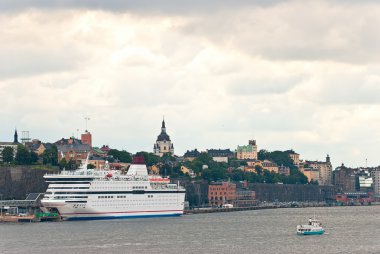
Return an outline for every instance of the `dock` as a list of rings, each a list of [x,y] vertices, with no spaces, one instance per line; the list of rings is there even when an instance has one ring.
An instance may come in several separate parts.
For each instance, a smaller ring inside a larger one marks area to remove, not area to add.
[[[210,213],[229,212],[243,211],[254,210],[273,209],[280,208],[277,206],[253,206],[249,207],[242,207],[222,208],[199,208],[195,209],[187,210],[184,211],[184,214],[197,214]]]

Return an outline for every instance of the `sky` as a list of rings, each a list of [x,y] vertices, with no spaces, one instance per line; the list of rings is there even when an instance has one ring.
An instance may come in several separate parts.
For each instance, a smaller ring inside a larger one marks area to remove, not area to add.
[[[49,0],[1,0],[0,8],[0,141],[12,141],[15,127],[19,132],[28,131],[30,138],[37,138],[45,142],[54,142],[63,137],[78,136],[86,129],[85,117],[90,118],[86,128],[92,133],[94,146],[106,145],[134,153],[140,151],[153,151],[153,145],[160,132],[163,116],[177,155],[182,155],[186,150],[227,149],[235,150],[238,145],[248,144],[248,139],[256,139],[259,148],[271,151],[292,149],[301,155],[301,159],[323,161],[328,153],[334,167],[344,164],[351,167],[380,165],[378,146],[380,142],[380,36],[378,25],[380,21],[380,5],[379,1],[309,0],[280,1],[272,0],[233,0],[185,1],[157,0],[153,1]]]

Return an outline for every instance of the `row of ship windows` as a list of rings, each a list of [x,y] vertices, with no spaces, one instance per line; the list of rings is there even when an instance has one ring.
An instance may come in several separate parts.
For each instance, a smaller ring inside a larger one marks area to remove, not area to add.
[[[77,198],[84,199],[88,198],[88,196],[55,196],[55,199],[68,199]]]
[[[98,196],[98,199],[104,199],[119,198],[127,198],[127,196],[125,195],[118,196],[120,195],[116,196]],[[148,195],[148,198],[153,197],[153,195]]]
[[[139,182],[122,181],[121,181],[117,184],[124,184],[123,185],[127,184],[128,185],[132,185],[139,184]],[[108,185],[110,184],[109,181],[106,181],[102,182],[96,182],[92,184],[95,185],[100,185],[98,184],[103,185]],[[116,184],[118,183],[114,183]],[[146,181],[145,182],[146,184]]]
[[[176,202],[168,203],[164,203],[159,202],[155,203],[131,203],[113,204],[96,204],[96,203],[91,206],[97,207],[95,206],[100,206],[107,207],[105,206],[118,207],[124,207],[140,205],[146,205],[153,206],[160,205],[164,206],[175,205],[179,204]]]
[[[130,199],[125,201],[120,201],[123,202],[144,202],[149,201],[149,203],[153,202],[154,201],[161,201],[159,202],[166,201],[177,201],[177,199],[176,198],[172,198],[170,199],[166,199],[164,200],[160,199],[150,200],[152,199],[146,200],[147,199],[139,200],[134,200]],[[112,202],[110,203],[121,202],[118,200],[111,200],[109,199],[105,200],[101,199],[99,200],[93,200],[94,203],[104,203],[104,202],[108,203]],[[153,198],[153,194],[151,197]]]
[[[115,196],[117,197],[113,196],[98,196],[98,199],[103,199],[118,198],[124,198],[128,197],[125,195],[121,195],[123,196]],[[153,198],[153,195],[148,195],[148,198]]]
[[[89,189],[89,187],[50,187],[47,189]]]
[[[98,187],[94,187],[94,189],[117,189],[124,188],[127,186],[122,186],[108,187],[104,187],[100,186]],[[136,190],[140,190],[147,189],[147,186],[133,186],[132,185],[132,189]],[[127,189],[131,189],[131,187],[128,186]]]

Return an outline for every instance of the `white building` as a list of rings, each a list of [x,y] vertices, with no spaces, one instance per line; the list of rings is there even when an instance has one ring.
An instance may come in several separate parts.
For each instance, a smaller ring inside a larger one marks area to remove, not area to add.
[[[4,149],[4,148],[9,147],[13,148],[13,153],[15,158],[17,150],[17,146],[21,143],[18,143],[18,137],[17,130],[15,130],[14,138],[14,142],[0,142],[0,161],[4,160],[3,159],[2,157],[2,153]]]
[[[162,122],[161,132],[160,135],[158,135],[156,142],[154,145],[153,150],[154,154],[155,154],[161,157],[165,154],[169,154],[174,155],[174,148],[173,144],[170,139],[170,136],[166,133],[166,129],[164,119]]]

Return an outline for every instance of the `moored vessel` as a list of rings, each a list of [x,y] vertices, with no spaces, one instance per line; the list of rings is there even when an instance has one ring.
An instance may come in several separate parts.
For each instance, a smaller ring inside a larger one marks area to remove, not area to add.
[[[87,160],[78,170],[72,171],[63,171],[59,174],[47,174],[44,176],[45,180],[49,184],[44,197],[41,201],[44,211],[57,212],[65,220],[80,220],[111,219],[141,217],[172,216],[178,216],[183,215],[185,194],[185,189],[178,184],[170,183],[170,179],[155,175],[149,175],[146,166],[142,157],[135,157],[126,174],[116,170],[109,170],[106,168],[102,170],[87,169]]]

